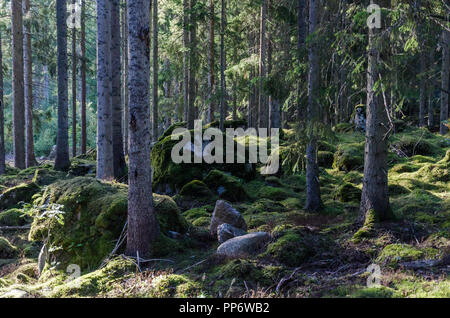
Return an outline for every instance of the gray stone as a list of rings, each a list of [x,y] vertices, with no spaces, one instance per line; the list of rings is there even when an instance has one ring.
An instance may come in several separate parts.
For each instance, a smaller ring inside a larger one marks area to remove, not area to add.
[[[228,203],[222,200],[217,200],[215,208],[212,217],[210,227],[210,233],[213,237],[217,237],[217,229],[219,225],[226,223],[235,227],[241,229],[245,231],[247,230],[247,225],[244,219],[241,214]]]
[[[217,234],[219,243],[221,244],[235,237],[242,236],[247,234],[247,232],[243,230],[226,223],[224,223],[217,227]]]
[[[256,232],[245,235],[233,238],[220,245],[217,250],[217,254],[226,256],[232,258],[237,258],[246,257],[250,255],[254,254],[261,250],[270,239],[270,235],[265,232]]]
[[[55,144],[52,148],[50,153],[48,157],[49,160],[54,160],[56,159],[56,155],[57,147]]]

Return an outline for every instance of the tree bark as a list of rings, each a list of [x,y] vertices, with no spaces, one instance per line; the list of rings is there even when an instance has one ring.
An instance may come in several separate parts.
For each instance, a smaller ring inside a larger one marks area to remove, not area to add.
[[[153,61],[153,106],[152,110],[153,112],[152,135],[153,141],[157,141],[159,137],[159,131],[158,127],[159,123],[158,112],[158,105],[159,101],[158,96],[158,87],[159,65],[159,61],[158,52],[159,48],[158,37],[159,30],[158,19],[158,0],[153,0]]]
[[[189,39],[189,12],[188,14],[189,6],[189,0],[183,0],[183,42],[184,46],[183,63],[183,101],[184,121],[188,121],[189,87],[190,68],[189,65],[189,46],[190,48]]]
[[[317,43],[310,43],[309,52],[308,98],[307,117],[310,127],[308,134],[308,141],[306,151],[306,156],[307,160],[306,169],[307,196],[305,209],[312,212],[318,212],[322,207],[319,180],[319,171],[317,161],[317,137],[315,134],[313,127],[318,124],[319,110],[318,95],[320,70]],[[309,0],[309,29],[310,35],[316,32],[318,26],[319,4],[319,0]]]
[[[189,33],[190,37],[189,42],[189,81],[188,112],[188,129],[194,129],[195,111],[195,101],[196,97],[195,90],[196,73],[195,70],[197,66],[196,47],[196,39],[197,25],[196,16],[193,10],[196,4],[196,0],[190,0],[189,8],[191,12],[190,13],[190,31]]]
[[[97,146],[97,179],[110,180],[114,178],[113,149],[112,101],[111,60],[111,6],[109,0],[98,0],[97,3],[97,91]]]
[[[29,15],[30,15],[30,0],[24,0],[23,5],[23,12],[25,19],[23,26],[24,38],[23,46],[24,48],[24,90],[25,112],[25,138],[26,150],[25,154],[26,168],[36,166],[37,162],[35,157],[34,148],[33,121],[32,119],[33,115],[32,111],[33,109],[33,85],[32,62],[31,32],[29,27],[31,23]]]
[[[220,42],[221,70],[221,87],[220,102],[221,100],[220,109],[220,122],[219,126],[221,131],[224,131],[224,123],[226,118],[227,102],[226,78],[225,76],[226,64],[226,54],[224,42],[225,40],[225,34],[227,25],[226,14],[226,0],[222,0],[221,5],[221,33],[220,38],[221,44]]]
[[[448,124],[449,100],[449,96],[448,92],[449,88],[450,64],[450,31],[443,30],[442,39],[442,72],[441,79],[442,83],[441,96],[440,121],[440,134],[445,135],[449,131]],[[443,123],[447,120],[447,124]]]
[[[380,30],[375,28],[369,30],[368,62],[367,77],[367,110],[365,156],[363,186],[360,210],[360,224],[366,220],[366,216],[374,217],[378,222],[392,218],[392,211],[390,207],[388,191],[387,154],[387,138],[389,125],[387,121],[387,112],[380,96],[374,90],[375,83],[379,80],[380,54],[380,42],[386,38],[382,39]]]
[[[305,46],[308,25],[306,19],[307,14],[306,13],[306,0],[298,0],[297,25],[297,55],[298,63],[301,63],[303,56],[303,50]],[[301,94],[302,96],[301,85],[302,81],[298,81],[297,88],[297,120],[300,122],[305,120],[305,113],[304,108],[302,104]]]
[[[260,79],[259,84],[259,101],[258,108],[259,118],[258,127],[263,128],[268,128],[268,123],[267,119],[268,117],[268,109],[267,98],[264,92],[264,82],[266,78],[267,74],[266,66],[267,50],[266,28],[267,6],[267,0],[263,0],[263,3],[261,8],[260,27],[260,49],[259,72]]]
[[[425,117],[426,111],[426,83],[425,79],[426,65],[426,55],[425,42],[426,40],[424,35],[423,26],[424,20],[419,18],[417,22],[418,26],[418,38],[420,50],[420,60],[419,89],[420,93],[419,102],[419,127],[426,127],[426,121]],[[421,0],[416,1],[416,14],[420,16],[421,4]]]
[[[122,178],[125,173],[126,166],[123,149],[122,121],[121,86],[121,39],[120,34],[121,30],[120,23],[120,0],[111,0],[111,16],[110,20],[111,32],[111,84],[112,122],[113,159],[114,177],[118,179]]]
[[[2,44],[2,37],[1,28],[0,30],[0,175],[2,175],[6,173],[5,153],[4,132],[4,114],[3,93],[3,71],[2,64],[3,66]]]
[[[215,113],[214,115],[215,109],[215,13],[214,0],[209,0],[209,13],[210,17],[209,30],[209,50],[208,61],[209,65],[208,82],[208,92],[209,104],[207,116],[207,121],[212,123],[215,119]]]
[[[434,91],[434,85],[428,85],[428,91],[427,89],[428,99],[428,126],[429,130],[433,130],[435,125],[434,118],[434,95],[433,97]],[[429,63],[430,67],[433,67],[434,63],[434,54],[435,50],[431,48],[429,55]]]
[[[77,73],[77,63],[76,40],[76,29],[74,26],[72,29],[72,155],[74,158],[77,154],[77,117],[76,119],[77,113]],[[72,0],[72,4],[74,5],[76,4],[76,0]]]
[[[25,117],[24,94],[24,65],[23,42],[23,23],[22,0],[11,0],[11,13],[12,23],[11,27],[12,37],[12,53],[13,75],[12,85],[13,95],[13,137],[14,159],[15,168],[23,169],[26,167],[25,156]]]
[[[127,15],[126,6],[122,10],[122,51],[123,73],[123,78],[122,83],[123,91],[122,95],[123,105],[123,149],[124,155],[128,155],[129,151],[128,138],[128,123],[129,119],[128,98],[128,42]]]
[[[150,37],[149,26],[149,1],[141,0],[127,0],[128,22],[129,58],[129,95],[130,119],[129,126],[130,142],[129,165],[128,218],[127,244],[126,255],[146,257],[150,255],[152,241],[159,237],[159,225],[156,219],[153,203],[151,173],[150,148],[151,138],[149,120],[149,86],[150,80],[149,41]]]
[[[81,13],[81,35],[80,33],[81,41],[80,45],[81,47],[81,68],[80,72],[81,78],[81,153],[86,155],[87,147],[87,132],[86,101],[86,62],[87,64],[86,57],[86,36],[85,27],[86,29],[85,23],[86,7],[85,0],[82,0]]]

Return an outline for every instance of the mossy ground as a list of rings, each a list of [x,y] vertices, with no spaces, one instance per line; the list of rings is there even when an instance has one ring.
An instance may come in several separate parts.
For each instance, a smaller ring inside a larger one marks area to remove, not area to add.
[[[350,125],[336,128],[333,142],[319,142],[320,180],[324,211],[314,214],[304,212],[306,183],[304,174],[286,173],[269,177],[256,175],[246,179],[235,170],[209,169],[171,166],[164,162],[164,154],[154,160],[165,172],[155,171],[157,184],[171,184],[171,176],[178,176],[173,182],[174,197],[155,195],[155,202],[163,235],[154,243],[155,260],[138,266],[131,260],[113,256],[101,269],[100,264],[113,248],[122,229],[126,215],[126,185],[118,183],[101,183],[88,176],[75,177],[75,173],[59,174],[48,165],[21,171],[9,169],[7,175],[0,177],[3,192],[22,184],[37,184],[35,190],[0,212],[0,244],[7,246],[8,256],[0,258],[0,297],[306,297],[450,297],[450,283],[445,265],[416,270],[405,268],[404,263],[433,259],[440,260],[450,255],[450,187],[448,177],[450,154],[447,137],[443,137],[405,126],[390,139],[389,166],[389,193],[395,220],[381,223],[370,212],[362,229],[357,224],[362,177],[364,146],[364,134],[353,131]],[[218,243],[209,237],[208,228],[216,199],[222,195],[228,190],[233,206],[243,214],[249,232],[268,231],[273,236],[267,247],[258,255],[244,259],[233,260],[215,255]],[[35,218],[31,231],[25,227],[30,223],[29,208],[22,206],[22,201],[31,204],[58,203],[64,206],[63,223],[45,224]],[[36,274],[37,258],[49,226],[54,234],[54,254],[64,250],[61,265],[47,264],[41,277]],[[369,264],[378,264],[381,270],[380,287],[366,287],[369,274],[366,270]],[[70,263],[82,265],[81,277],[71,281],[66,269]],[[92,164],[92,158],[77,158],[73,171],[80,171]],[[279,294],[274,290],[282,278],[290,275],[291,279],[281,286]],[[1,226],[26,226],[18,230],[1,230]],[[168,238],[169,231],[181,233],[181,239]],[[282,143],[286,142],[293,133],[286,129]],[[169,134],[160,140],[160,147],[166,147]],[[261,141],[246,139],[245,143]]]

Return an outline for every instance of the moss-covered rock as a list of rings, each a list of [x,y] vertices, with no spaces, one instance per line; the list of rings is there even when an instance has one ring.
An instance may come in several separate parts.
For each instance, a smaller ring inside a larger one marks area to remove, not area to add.
[[[222,266],[217,271],[226,278],[244,280],[248,282],[253,282],[258,283],[261,285],[267,285],[271,283],[270,279],[262,266],[257,264],[255,261],[244,259],[235,259]]]
[[[248,207],[244,213],[245,214],[257,214],[263,212],[282,212],[287,211],[285,207],[282,203],[274,201],[275,200],[265,199],[259,199]]]
[[[43,241],[47,236],[49,230],[51,234],[51,241],[53,245],[62,248],[55,252],[55,256],[63,263],[77,264],[83,268],[96,267],[113,249],[126,221],[127,213],[127,187],[123,185],[110,183],[103,183],[93,178],[83,177],[78,177],[72,179],[60,181],[49,186],[43,196],[41,203],[58,204],[63,206],[63,211],[61,223],[54,218],[35,218],[29,236],[31,240]],[[169,197],[154,194],[154,200],[156,213],[162,233],[166,235],[169,230],[185,234],[187,228],[187,223],[181,215],[174,201]]]
[[[17,254],[17,248],[10,243],[6,238],[2,237],[0,237],[0,259],[9,259],[14,258]]]
[[[421,259],[432,259],[436,258],[438,254],[438,250],[431,248],[421,248],[415,247],[411,245],[405,244],[390,244],[384,248],[376,259],[377,263],[395,267],[400,263],[405,262],[415,261]]]
[[[204,181],[208,186],[210,188],[222,198],[234,202],[247,200],[248,196],[243,186],[241,181],[237,178],[218,170],[213,170],[205,177]]]
[[[12,209],[2,212],[0,212],[0,226],[22,226],[32,221],[30,217],[20,209]]]
[[[434,153],[433,145],[424,138],[418,139],[414,136],[406,135],[402,135],[399,139],[392,142],[391,146],[400,150],[409,157],[416,155],[425,155],[423,156],[433,155]]]
[[[340,186],[339,186],[337,190],[335,195],[337,199],[341,202],[358,202],[361,200],[361,196],[362,192],[360,189],[349,183],[346,183]]]
[[[180,298],[190,298],[199,296],[201,292],[201,288],[200,284],[182,275],[171,274],[169,275],[162,275],[154,278],[151,284],[152,288],[147,296],[155,298],[167,298],[171,297]]]
[[[203,217],[210,218],[212,215],[214,208],[215,207],[208,205],[198,208],[191,209],[184,212],[183,211],[183,216],[191,223],[200,218],[205,218]]]
[[[33,195],[40,191],[40,187],[36,183],[32,182],[30,183],[24,183],[14,187],[8,189],[1,194],[0,195],[0,210],[3,210],[17,206],[21,202],[31,202]]]
[[[203,182],[198,180],[194,180],[183,186],[183,187],[180,192],[180,195],[184,196],[197,197],[195,198],[201,197],[199,198],[205,197],[209,198],[213,196],[213,194],[206,184]]]
[[[351,143],[349,144],[340,144],[337,150],[334,155],[333,168],[341,171],[362,170],[364,165],[364,143]]]
[[[287,189],[281,188],[272,187],[268,186],[265,186],[260,189],[258,193],[258,197],[261,199],[268,199],[276,201],[281,201],[286,199],[292,196],[293,194],[289,191]]]

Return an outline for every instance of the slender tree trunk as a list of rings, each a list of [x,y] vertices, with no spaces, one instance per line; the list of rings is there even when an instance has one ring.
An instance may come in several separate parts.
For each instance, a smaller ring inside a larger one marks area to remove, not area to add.
[[[3,93],[3,69],[1,66],[3,65],[2,44],[2,39],[1,28],[0,30],[0,175],[2,175],[6,173],[5,153],[4,132],[4,114]]]
[[[152,107],[153,113],[153,122],[152,126],[153,130],[152,137],[153,137],[153,141],[157,141],[159,137],[159,131],[158,126],[159,122],[158,113],[158,101],[159,103],[158,94],[158,87],[159,65],[159,61],[158,52],[159,48],[158,37],[159,28],[158,23],[158,0],[153,0],[153,10],[154,8],[153,15],[153,109]]]
[[[23,26],[23,39],[24,73],[24,90],[25,112],[25,142],[26,148],[25,155],[26,167],[36,166],[37,163],[34,152],[34,146],[33,123],[32,119],[33,99],[33,85],[32,62],[31,32],[29,27],[31,23],[30,18],[30,0],[24,0],[23,5],[23,14],[25,18]]]
[[[196,17],[192,9],[196,6],[196,0],[190,0],[190,7],[189,7],[191,11],[190,16],[190,38],[189,42],[190,44],[189,49],[189,86],[188,109],[188,129],[194,129],[195,112],[195,102],[196,96],[195,92],[196,72],[195,70],[197,66],[196,47],[196,38],[197,26]]]
[[[127,15],[126,6],[122,10],[122,39],[123,47],[122,51],[123,69],[123,78],[122,82],[123,90],[122,98],[123,102],[123,150],[125,155],[128,155],[129,151],[128,140],[128,123],[129,119],[128,98],[128,42]]]
[[[184,71],[183,80],[183,91],[184,121],[188,121],[189,97],[189,79],[190,75],[189,56],[189,50],[190,46],[189,41],[189,12],[188,14],[189,8],[189,0],[183,0],[183,42],[184,46],[183,63],[183,73]]]
[[[123,177],[125,173],[126,166],[123,149],[122,121],[121,86],[121,39],[120,34],[121,30],[120,23],[120,0],[111,0],[111,70],[111,82],[112,94],[111,98],[112,108],[112,122],[113,154],[114,176],[117,180]]]
[[[425,79],[426,65],[426,61],[425,38],[423,28],[423,23],[424,23],[423,19],[418,19],[417,23],[418,27],[418,36],[420,51],[420,71],[419,78],[420,76],[419,83],[420,81],[419,88],[420,92],[419,103],[419,127],[426,127],[426,121],[425,117],[426,111],[426,83]],[[421,0],[416,1],[416,14],[420,16],[421,4]]]
[[[220,130],[224,131],[224,123],[226,118],[227,100],[226,79],[225,75],[226,65],[226,54],[224,42],[225,40],[225,34],[227,25],[226,14],[226,0],[222,0],[221,5],[221,33],[220,38],[221,44],[220,42],[221,68],[221,90],[220,99],[221,103],[220,108]]]
[[[448,95],[449,87],[450,63],[450,31],[443,30],[442,39],[442,78],[441,97],[440,120],[440,134],[445,135],[449,130],[448,126],[449,124],[448,120],[449,108],[449,93]],[[447,120],[447,124],[443,123]]]
[[[146,257],[150,255],[152,241],[159,237],[159,225],[156,219],[153,203],[151,175],[150,148],[151,139],[149,117],[149,86],[150,80],[149,41],[150,37],[149,28],[149,1],[141,0],[127,0],[128,17],[129,63],[129,95],[130,119],[129,126],[130,142],[129,165],[128,218],[127,244],[126,255]]]
[[[86,155],[87,147],[87,132],[86,101],[86,44],[85,19],[86,11],[85,13],[86,7],[85,0],[82,0],[81,13],[81,35],[80,33],[81,41],[81,101],[81,153]]]
[[[24,65],[23,42],[23,23],[22,0],[11,0],[11,9],[12,25],[11,29],[12,35],[12,52],[13,74],[12,86],[13,94],[13,137],[14,159],[15,168],[23,169],[26,167],[25,156],[25,117],[24,94]]]
[[[279,96],[274,96],[272,93],[269,97],[269,128],[272,129],[280,128],[280,122],[281,118],[280,113],[280,105]],[[272,41],[275,28],[274,26],[270,27],[269,25],[268,30],[268,60],[267,65],[268,73],[270,77],[274,76],[273,71],[273,45]],[[268,4],[269,8],[268,13],[268,21],[271,22],[271,0],[269,0]],[[283,83],[277,83],[280,85],[286,85]]]
[[[428,126],[429,130],[433,130],[434,128],[434,100],[433,96],[434,90],[434,85],[428,85],[427,93],[428,95]],[[429,55],[429,66],[432,68],[434,64],[434,54],[435,50],[431,48]]]
[[[209,0],[209,12],[210,16],[209,33],[209,51],[208,60],[209,64],[208,83],[208,90],[209,106],[208,110],[207,117],[208,122],[213,122],[215,119],[215,113],[214,115],[215,109],[215,13],[214,0]]]
[[[267,119],[268,117],[268,109],[267,98],[264,92],[263,86],[267,75],[266,65],[267,51],[266,27],[267,9],[267,0],[263,0],[263,3],[261,8],[260,29],[260,49],[259,72],[260,79],[259,84],[259,104],[258,108],[259,118],[258,127],[263,128],[268,128],[268,123]]]
[[[376,28],[369,29],[368,64],[367,75],[367,111],[365,157],[363,185],[362,195],[360,209],[360,222],[363,223],[367,217],[374,218],[378,221],[386,220],[392,218],[392,212],[390,206],[388,193],[387,166],[387,141],[388,127],[386,110],[380,96],[374,90],[375,83],[379,80],[381,31]]]
[[[307,191],[306,210],[314,212],[319,211],[322,207],[319,180],[319,171],[317,161],[317,137],[312,128],[309,133],[306,154],[307,159],[306,172]],[[311,43],[309,50],[308,100],[307,117],[309,123],[313,126],[318,123],[319,111],[318,95],[320,75],[319,56],[318,48],[316,43]],[[318,26],[319,4],[319,0],[309,0],[309,31],[311,35],[316,31]]]
[[[110,24],[111,20],[111,6],[109,0],[98,0],[97,3],[97,91],[97,145],[97,178],[104,180],[110,180],[114,178],[113,151],[112,113],[111,92],[111,28]]]
[[[307,28],[308,28],[306,18],[307,15],[306,10],[306,0],[298,0],[297,25],[297,54],[298,64],[302,61],[303,56],[302,52],[305,45],[306,40]],[[302,102],[301,97],[302,93],[301,88],[302,81],[298,81],[297,88],[297,117],[298,121],[305,121],[305,112],[302,106]]]
[[[77,154],[77,108],[77,63],[76,40],[76,29],[74,26],[72,29],[72,155],[74,158]],[[74,5],[76,4],[76,0],[72,0],[72,4]]]

